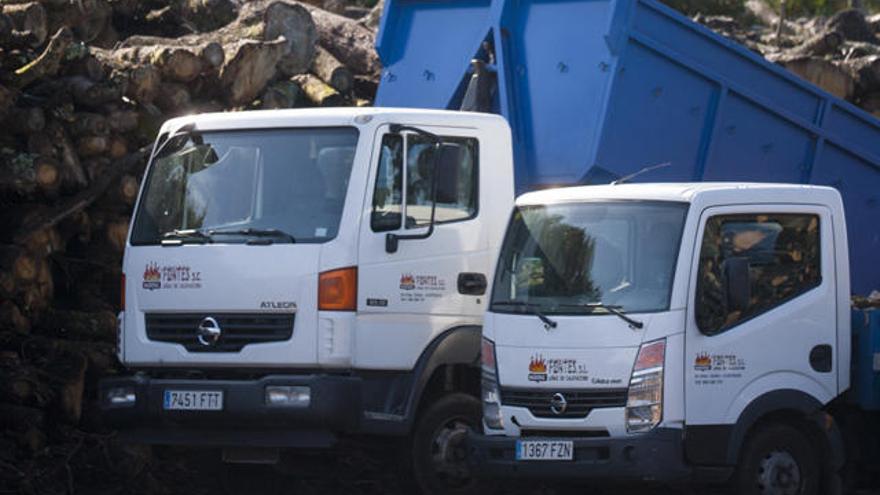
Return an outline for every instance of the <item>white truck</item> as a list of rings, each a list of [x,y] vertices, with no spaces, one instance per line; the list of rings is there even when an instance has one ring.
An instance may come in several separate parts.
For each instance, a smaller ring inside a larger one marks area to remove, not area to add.
[[[851,421],[843,395],[850,386],[851,358],[850,266],[843,203],[836,189],[812,186],[734,183],[682,183],[574,187],[526,194],[518,199],[502,248],[483,331],[482,372],[485,435],[475,435],[470,442],[479,472],[492,475],[666,480],[701,479],[732,482],[738,494],[810,494],[839,492],[841,464],[854,452],[843,447],[846,432],[851,449],[860,444],[878,448],[872,427]]]
[[[401,452],[425,490],[440,491],[466,477],[463,442],[468,430],[479,426],[479,338],[488,278],[513,200],[510,130],[504,118],[489,114],[385,109],[323,109],[197,115],[170,120],[160,131],[137,204],[123,264],[125,298],[119,320],[119,359],[132,374],[102,381],[101,398],[107,420],[130,439],[149,443],[224,446],[229,459],[274,461],[280,448],[330,447],[341,435],[382,434],[409,438]]]

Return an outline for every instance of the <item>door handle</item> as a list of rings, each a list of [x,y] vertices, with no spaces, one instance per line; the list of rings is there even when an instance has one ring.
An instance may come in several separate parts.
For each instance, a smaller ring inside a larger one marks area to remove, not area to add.
[[[485,275],[481,273],[460,273],[458,276],[457,286],[460,294],[467,295],[480,296],[485,294],[487,287],[487,279]]]
[[[812,369],[821,373],[828,373],[832,371],[833,367],[833,349],[831,345],[818,345],[811,350],[809,358]]]

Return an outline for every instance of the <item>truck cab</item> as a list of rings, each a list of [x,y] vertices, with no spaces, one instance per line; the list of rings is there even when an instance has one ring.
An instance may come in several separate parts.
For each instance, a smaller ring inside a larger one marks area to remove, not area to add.
[[[578,186],[526,194],[517,200],[501,250],[483,333],[482,380],[485,434],[472,438],[475,463],[487,474],[678,480],[698,474],[718,481],[732,479],[740,493],[816,493],[827,480],[822,471],[839,465],[842,443],[827,409],[849,387],[851,334],[849,262],[843,206],[839,193],[831,188],[794,185],[725,183]]]
[[[197,115],[170,120],[159,133],[136,207],[124,259],[124,307],[119,316],[118,357],[131,374],[102,382],[102,402],[108,420],[132,439],[152,443],[279,448],[331,446],[341,435],[379,433],[422,438],[417,449],[430,449],[444,429],[464,431],[453,419],[464,416],[470,427],[479,422],[479,331],[487,284],[504,227],[497,222],[513,205],[510,130],[500,116],[425,110],[367,109],[323,109]],[[422,405],[429,399],[433,403],[455,391],[459,393],[443,413]],[[420,425],[418,410],[440,425]],[[425,459],[421,474],[430,479],[433,467]]]

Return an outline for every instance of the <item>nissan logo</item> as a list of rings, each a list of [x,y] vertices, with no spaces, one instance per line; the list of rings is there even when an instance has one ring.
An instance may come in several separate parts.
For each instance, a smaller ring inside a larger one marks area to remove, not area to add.
[[[197,338],[200,344],[204,346],[212,346],[216,345],[220,338],[222,333],[222,330],[217,320],[212,317],[207,317],[202,320],[197,328]]]
[[[552,412],[556,415],[561,415],[565,413],[568,407],[568,403],[564,395],[560,393],[555,393],[551,399],[550,404],[550,408]]]

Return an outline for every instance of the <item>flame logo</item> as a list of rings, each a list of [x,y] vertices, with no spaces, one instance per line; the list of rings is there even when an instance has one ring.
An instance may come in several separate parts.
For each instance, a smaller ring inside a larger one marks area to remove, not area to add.
[[[402,274],[400,281],[400,289],[405,290],[411,290],[415,288],[415,279],[413,275],[409,274]]]
[[[161,274],[158,267],[158,264],[154,262],[147,264],[144,272],[143,279],[146,282],[156,282],[161,280]]]
[[[696,356],[695,362],[695,368],[702,369],[711,369],[712,361],[710,356],[706,353],[701,353]]]
[[[529,364],[529,373],[547,373],[547,369],[545,361],[542,356],[533,356]]]

